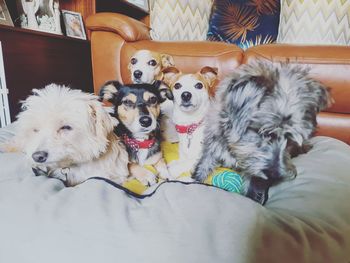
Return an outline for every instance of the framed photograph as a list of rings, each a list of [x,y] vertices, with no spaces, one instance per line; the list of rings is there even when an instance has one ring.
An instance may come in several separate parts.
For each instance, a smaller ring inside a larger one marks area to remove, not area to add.
[[[10,114],[9,104],[8,99],[8,90],[6,86],[5,72],[4,68],[3,57],[1,42],[0,43],[0,127],[4,127],[11,123]]]
[[[147,12],[149,12],[149,7],[148,0],[125,0],[125,1],[142,9]]]
[[[15,25],[13,23],[11,17],[6,4],[5,0],[0,0],[0,24],[4,25],[13,26]]]
[[[18,17],[19,18],[15,20],[19,22],[19,23],[22,28],[57,34],[62,35],[61,24],[61,16],[59,8],[59,0],[10,0],[12,1],[16,1]]]
[[[67,36],[86,40],[86,35],[82,18],[81,14],[76,12],[66,10],[62,10],[62,14]]]

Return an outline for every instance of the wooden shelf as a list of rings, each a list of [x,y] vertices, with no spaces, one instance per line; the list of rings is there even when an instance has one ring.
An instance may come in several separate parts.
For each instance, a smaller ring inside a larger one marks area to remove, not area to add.
[[[11,117],[12,121],[20,110],[19,101],[24,99],[30,94],[32,89],[37,88],[41,88],[50,83],[57,83],[69,85],[73,88],[78,88],[88,92],[93,92],[92,69],[91,63],[90,42],[86,40],[77,39],[54,34],[25,29],[6,26],[0,26],[0,40],[2,44],[5,71],[7,87],[9,90],[9,101],[11,113]]]
[[[90,15],[94,14],[98,12],[114,12],[121,13],[136,19],[141,19],[150,14],[141,8],[123,0],[60,0],[60,8],[62,9],[71,10],[82,14],[84,20]]]
[[[18,32],[24,34],[30,34],[35,35],[48,37],[65,40],[66,41],[73,41],[84,42],[88,42],[88,40],[86,40],[75,38],[57,34],[41,31],[34,30],[23,28],[8,26],[4,25],[0,25],[0,30],[5,31],[9,31]],[[1,42],[1,38],[0,36],[0,40]]]
[[[96,0],[96,12],[116,12],[121,13],[134,18],[137,19],[141,19],[150,14],[149,13],[143,9],[124,0],[112,0],[114,1],[108,0]]]
[[[11,119],[14,120],[14,116],[20,111],[19,101],[24,99],[29,95],[31,90],[35,88],[40,88],[51,83],[58,83],[70,85],[74,88],[79,88],[88,92],[93,92],[92,73],[90,43],[88,40],[83,40],[56,34],[14,27],[0,25],[0,40],[2,44],[7,86],[9,90],[9,100],[11,111]],[[149,13],[141,8],[123,0],[59,0],[61,9],[69,10],[81,13],[84,19],[97,12],[118,12],[137,19],[144,19]],[[18,15],[15,0],[6,0],[12,18],[15,24],[18,24]]]

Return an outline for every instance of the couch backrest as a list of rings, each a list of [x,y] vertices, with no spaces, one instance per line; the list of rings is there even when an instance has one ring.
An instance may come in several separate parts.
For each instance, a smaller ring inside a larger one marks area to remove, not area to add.
[[[99,13],[87,19],[87,26],[89,30],[91,42],[94,85],[96,94],[103,83],[109,80],[116,79],[125,83],[130,82],[130,74],[127,67],[130,58],[134,52],[140,49],[149,49],[157,52],[170,54],[174,57],[176,66],[185,73],[198,71],[201,67],[208,66],[217,67],[219,71],[219,78],[222,78],[241,64],[260,57],[276,62],[286,62],[302,64],[311,68],[311,74],[331,88],[335,102],[334,106],[319,115],[319,129],[318,134],[334,137],[350,144],[350,47],[332,46],[294,46],[277,44],[269,45],[262,45],[251,48],[244,52],[235,45],[215,42],[158,42],[150,40],[149,27],[143,23],[119,14],[107,13]]]
[[[243,59],[243,53],[241,49],[233,45],[220,43],[206,42],[176,42],[159,42],[144,40],[133,42],[127,42],[120,36],[112,32],[95,31],[91,34],[92,48],[92,54],[95,92],[98,92],[99,89],[107,80],[116,79],[125,83],[130,83],[130,73],[128,69],[128,64],[132,55],[138,50],[142,49],[146,49],[161,53],[171,54],[174,59],[175,64],[183,73],[193,73],[206,66],[217,67],[219,72],[219,78],[221,78],[240,65]]]

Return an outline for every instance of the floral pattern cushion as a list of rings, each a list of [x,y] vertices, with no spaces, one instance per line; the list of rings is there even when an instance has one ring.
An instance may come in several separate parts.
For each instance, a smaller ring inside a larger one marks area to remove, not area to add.
[[[272,43],[276,41],[278,31],[280,11],[280,0],[215,0],[209,26],[209,30],[207,35],[207,39],[213,41],[222,41],[236,44],[244,49],[256,45]]]

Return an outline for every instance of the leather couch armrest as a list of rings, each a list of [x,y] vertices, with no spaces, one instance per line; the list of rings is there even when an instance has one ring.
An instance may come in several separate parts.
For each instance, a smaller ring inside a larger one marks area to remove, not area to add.
[[[112,32],[117,34],[121,36],[124,40],[128,42],[132,42],[142,40],[150,40],[150,33],[149,35],[150,28],[143,23],[130,17],[121,14],[115,13],[98,13],[90,16],[86,19],[86,27],[89,32],[90,33],[94,31],[99,31]]]

